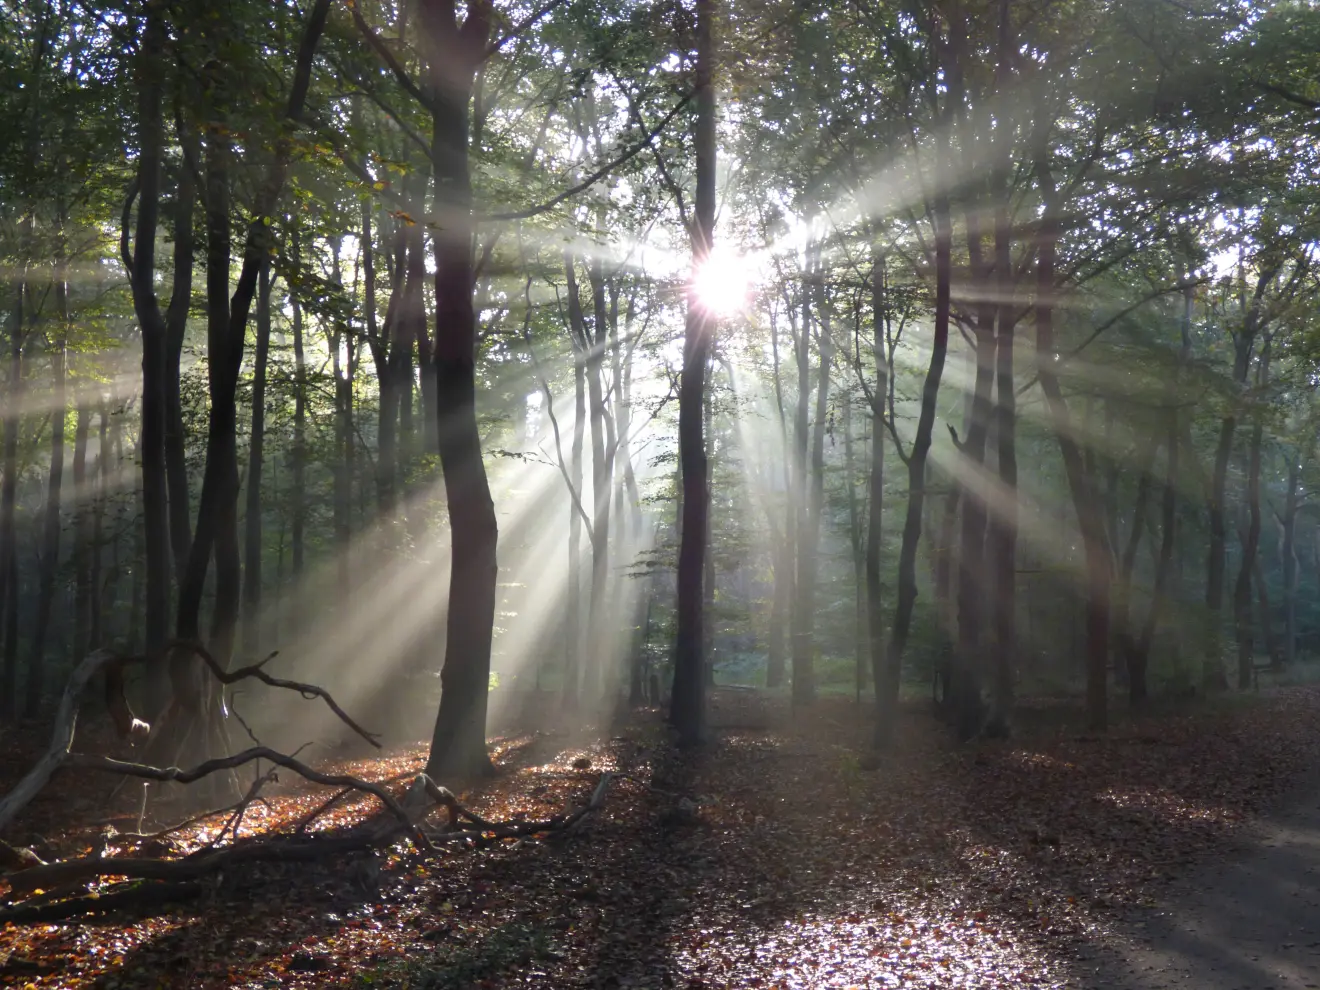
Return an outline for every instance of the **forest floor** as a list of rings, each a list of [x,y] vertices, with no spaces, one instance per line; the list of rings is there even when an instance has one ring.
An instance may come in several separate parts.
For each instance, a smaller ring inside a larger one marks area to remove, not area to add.
[[[404,846],[322,862],[252,865],[213,878],[199,900],[151,917],[107,914],[59,924],[4,925],[0,933],[0,985],[21,987],[178,988],[261,987],[561,988],[1054,987],[1153,989],[1162,985],[1298,987],[1319,939],[1307,871],[1320,867],[1320,786],[1310,768],[1320,766],[1320,688],[1298,686],[1196,709],[1153,711],[1097,737],[1077,731],[1076,713],[1061,702],[1027,700],[1017,739],[960,747],[917,705],[904,712],[900,747],[872,770],[862,757],[863,715],[850,703],[829,700],[798,714],[760,692],[721,689],[714,700],[712,744],[696,756],[671,751],[658,712],[639,712],[595,737],[546,730],[497,740],[498,777],[460,797],[486,819],[542,818],[590,796],[604,771],[618,772],[601,809],[574,831],[425,856]],[[71,772],[57,779],[8,838],[22,841],[39,832],[50,856],[83,855],[106,827],[137,828],[137,792],[127,787],[111,800],[108,779]],[[298,820],[327,793],[286,780],[246,815],[244,840]],[[326,764],[401,787],[423,762],[422,749]],[[1,737],[0,794],[17,778],[42,744]],[[179,832],[168,854],[179,857],[217,838],[218,817]],[[338,807],[325,828],[343,827],[371,810],[369,799]],[[1221,864],[1213,898],[1189,884],[1211,859]],[[1307,798],[1273,819],[1267,813],[1305,781]],[[153,812],[167,823],[173,809],[162,803]]]

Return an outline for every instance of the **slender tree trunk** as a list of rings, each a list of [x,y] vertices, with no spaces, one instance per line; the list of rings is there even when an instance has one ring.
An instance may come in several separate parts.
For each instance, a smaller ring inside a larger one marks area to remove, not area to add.
[[[1170,410],[1170,421],[1166,441],[1166,473],[1163,488],[1161,519],[1161,543],[1157,558],[1154,585],[1150,610],[1140,635],[1126,659],[1128,669],[1130,702],[1135,708],[1144,704],[1148,695],[1147,671],[1149,654],[1159,620],[1167,609],[1169,584],[1172,576],[1177,522],[1177,487],[1179,480],[1179,449],[1181,432],[1177,407]]]
[[[707,483],[706,551],[703,563],[703,655],[705,659],[705,677],[707,689],[712,689],[716,686],[715,671],[716,660],[714,642],[716,628],[715,609],[717,587],[713,546],[713,486],[709,471]],[[707,383],[703,405],[703,427],[707,461],[708,465],[713,461],[716,451],[713,423],[714,353],[707,368]]]
[[[438,445],[451,529],[451,561],[445,660],[441,676],[442,692],[427,764],[428,775],[438,780],[472,776],[489,770],[485,731],[496,598],[498,526],[483,459],[476,410],[476,316],[473,303],[472,198],[469,158],[469,109],[476,70],[486,51],[491,25],[491,9],[487,0],[472,0],[461,28],[455,21],[452,5],[443,0],[422,0],[420,14],[429,51],[433,172],[436,208],[449,218],[446,229],[434,235],[436,325],[434,350]]]
[[[293,445],[291,455],[291,485],[292,503],[290,517],[291,569],[295,582],[301,577],[305,564],[306,476],[307,451],[306,432],[306,396],[307,374],[302,307],[298,294],[293,292],[290,301],[295,368],[294,392]],[[291,253],[294,266],[299,265],[300,243],[299,232],[296,223],[291,233]],[[301,627],[300,616],[295,615],[295,628]]]
[[[784,468],[785,523],[784,528],[785,539],[772,552],[774,584],[767,668],[767,687],[773,689],[783,686],[787,668],[787,656],[785,631],[794,598],[793,579],[793,549],[796,545],[796,508],[794,488],[788,455],[788,434],[780,373],[779,342],[778,324],[772,314],[770,331],[773,367],[772,371]]]
[[[881,558],[883,542],[882,515],[884,488],[885,414],[890,378],[887,360],[887,334],[889,303],[887,296],[887,270],[884,257],[877,253],[873,259],[872,282],[873,344],[876,373],[876,383],[872,396],[871,421],[871,448],[865,557],[866,603],[869,628],[869,648],[873,682],[878,700],[883,689],[887,670],[881,574]]]
[[[1246,507],[1247,523],[1242,543],[1242,554],[1234,591],[1234,624],[1236,640],[1239,690],[1251,688],[1254,675],[1254,649],[1252,611],[1252,575],[1256,562],[1262,525],[1261,514],[1261,468],[1264,418],[1259,410],[1253,413],[1253,425],[1248,453]],[[1266,334],[1262,346],[1257,387],[1262,393],[1268,384],[1270,367],[1271,335]]]
[[[0,401],[3,405],[3,478],[0,482],[0,613],[3,647],[2,692],[0,696],[0,717],[16,718],[19,699],[18,683],[17,632],[18,619],[15,588],[17,551],[16,509],[18,472],[18,436],[21,425],[22,399],[22,350],[25,306],[25,279],[16,279],[7,352],[7,387]]]
[[[74,561],[75,571],[73,661],[78,662],[89,653],[89,629],[93,595],[92,557],[96,546],[93,533],[96,505],[99,495],[87,476],[87,453],[93,409],[85,396],[78,396],[77,405],[72,472],[73,476],[75,505],[75,538]],[[104,457],[104,446],[99,450]]]
[[[967,740],[980,731],[983,709],[981,668],[985,651],[985,627],[993,594],[989,586],[986,547],[990,491],[985,462],[996,370],[994,324],[996,308],[990,294],[979,222],[974,205],[967,213],[967,238],[972,275],[982,294],[989,299],[977,305],[975,332],[975,354],[976,368],[968,429],[960,448],[962,524],[959,542],[958,617],[958,643],[951,687],[959,739]]]
[[[130,277],[135,311],[141,328],[143,352],[143,389],[139,445],[142,470],[142,499],[146,608],[146,650],[153,654],[163,649],[169,635],[170,557],[165,449],[166,405],[166,326],[154,290],[156,242],[163,154],[162,73],[165,57],[166,27],[160,10],[149,8],[140,45],[138,196],[137,219]]]
[[[55,596],[60,549],[62,480],[65,454],[67,334],[70,326],[68,294],[69,290],[64,261],[56,265],[55,287],[56,303],[60,325],[52,347],[53,395],[54,407],[51,420],[51,454],[44,519],[37,605],[25,701],[25,712],[29,718],[34,717],[40,709],[44,686],[46,643]]]
[[[565,254],[565,273],[568,299],[569,331],[574,360],[574,416],[570,458],[570,493],[568,543],[568,589],[566,635],[566,652],[561,690],[561,702],[566,711],[577,711],[585,668],[582,631],[581,570],[581,549],[582,521],[579,509],[583,487],[583,455],[587,424],[587,351],[589,347],[573,261],[570,255]]]
[[[679,399],[679,450],[683,511],[677,577],[677,628],[670,720],[684,746],[704,742],[706,720],[702,589],[709,503],[708,472],[702,421],[705,380],[715,322],[689,288]],[[715,0],[696,0],[695,130],[694,135],[696,190],[691,236],[694,274],[711,254],[714,233],[716,148],[715,135],[716,98],[713,82]]]
[[[856,467],[853,446],[853,398],[849,391],[842,398],[842,408],[845,457],[845,483],[849,512],[849,533],[854,575],[854,621],[853,626],[855,682],[855,700],[859,705],[865,685],[865,674],[869,652],[865,590],[865,552],[859,500],[855,476]]]
[[[111,590],[118,582],[118,569],[115,565],[103,587],[102,570],[104,531],[104,520],[111,479],[115,466],[109,432],[109,404],[103,399],[99,409],[99,440],[96,473],[98,477],[92,519],[89,572],[91,589],[88,620],[88,632],[85,647],[87,652],[101,647],[106,639],[104,628],[104,613],[112,605]]]
[[[613,461],[613,448],[606,438],[608,415],[605,407],[602,377],[609,322],[602,265],[597,256],[588,265],[595,329],[588,353],[587,378],[593,472],[592,528],[592,578],[589,606],[588,659],[588,692],[593,701],[601,696],[604,686],[604,655],[607,636],[605,598],[609,576],[609,532]]]
[[[1109,650],[1111,553],[1101,505],[1071,425],[1068,407],[1055,372],[1056,351],[1053,332],[1056,245],[1059,234],[1059,209],[1053,176],[1042,148],[1037,149],[1036,171],[1045,207],[1039,239],[1037,267],[1038,280],[1035,310],[1037,337],[1037,372],[1059,446],[1083,541],[1087,578],[1087,598],[1085,616],[1086,697],[1088,724],[1093,731],[1105,731],[1108,721],[1107,673]]]
[[[260,270],[256,312],[256,346],[251,399],[251,436],[248,465],[245,516],[245,542],[243,598],[244,609],[243,626],[244,650],[254,656],[260,648],[259,621],[262,593],[262,556],[263,534],[262,505],[262,480],[264,459],[265,397],[271,326],[271,267],[267,264]]]
[[[193,224],[196,196],[196,186],[193,170],[199,166],[200,150],[197,136],[181,124],[178,135],[184,154],[176,187],[174,217],[174,268],[172,294],[165,316],[165,354],[163,376],[165,413],[164,434],[164,451],[169,513],[170,540],[176,581],[181,585],[190,550],[191,536],[189,484],[181,390],[181,359],[191,301],[195,244]]]
[[[1015,701],[1014,669],[1017,652],[1017,595],[1018,473],[1016,443],[1016,406],[1014,349],[1017,312],[1010,205],[1011,157],[1015,123],[1007,105],[1003,116],[996,123],[994,192],[997,199],[994,229],[994,266],[997,278],[995,435],[999,486],[996,512],[991,519],[989,539],[990,574],[994,612],[994,673],[993,708],[986,732],[1000,737],[1008,734]],[[1012,22],[1010,0],[1000,0],[996,91],[1004,100],[1010,88],[1011,65],[1016,56],[1016,34]]]
[[[923,386],[917,428],[907,462],[909,491],[899,556],[897,598],[884,679],[877,682],[877,720],[875,743],[882,748],[891,742],[896,721],[903,655],[906,647],[918,592],[916,577],[917,551],[922,529],[926,491],[926,465],[931,445],[939,390],[948,349],[951,303],[952,255],[952,229],[948,186],[941,174],[934,195],[933,211],[936,285],[933,333],[929,363]],[[939,158],[947,162],[949,155],[947,129],[940,139]]]
[[[1293,666],[1297,657],[1297,635],[1298,561],[1296,547],[1296,523],[1301,465],[1299,457],[1294,453],[1289,456],[1288,477],[1288,489],[1280,522],[1282,532],[1281,547],[1284,587],[1285,616],[1284,635],[1282,649],[1283,661],[1286,666]]]
[[[261,268],[268,263],[273,244],[272,218],[280,199],[293,147],[282,141],[260,181],[245,236],[242,264],[231,298],[228,294],[230,269],[229,150],[221,134],[210,134],[207,143],[205,205],[207,228],[208,377],[211,400],[206,459],[196,528],[179,597],[177,629],[180,640],[199,639],[201,603],[211,554],[216,558],[216,597],[210,632],[210,650],[222,664],[229,660],[239,611],[241,572],[237,521],[238,475],[237,448],[237,387],[242,365],[248,318],[256,292]],[[223,741],[223,727],[201,668],[189,651],[179,649],[171,659],[170,670],[176,708],[193,717],[206,750]],[[285,115],[293,125],[300,123],[309,88],[314,55],[329,14],[330,0],[316,0],[305,19]]]

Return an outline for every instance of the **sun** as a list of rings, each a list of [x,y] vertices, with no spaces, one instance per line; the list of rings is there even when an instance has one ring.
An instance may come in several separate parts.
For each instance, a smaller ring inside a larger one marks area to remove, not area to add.
[[[696,302],[708,312],[717,317],[726,317],[734,315],[746,309],[750,303],[751,297],[753,264],[750,258],[717,246],[708,258],[698,266],[693,278],[692,288]]]

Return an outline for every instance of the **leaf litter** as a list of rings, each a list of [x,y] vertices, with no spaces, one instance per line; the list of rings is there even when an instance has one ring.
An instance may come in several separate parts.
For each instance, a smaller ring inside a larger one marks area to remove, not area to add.
[[[7,925],[0,932],[0,985],[37,988],[277,987],[556,988],[1061,987],[1078,947],[1153,900],[1193,860],[1228,848],[1248,820],[1314,764],[1320,733],[1320,689],[1301,687],[1271,692],[1248,704],[1136,718],[1098,739],[1061,727],[1057,703],[1024,701],[1021,738],[957,747],[923,710],[904,711],[900,746],[873,766],[858,748],[866,712],[832,700],[790,714],[780,701],[755,692],[718,692],[711,746],[683,755],[665,745],[659,712],[639,712],[598,739],[544,731],[495,741],[498,777],[459,798],[487,820],[539,819],[588,798],[605,772],[616,774],[603,808],[574,831],[423,854],[408,843],[318,862],[256,864],[207,880],[199,899],[152,917],[112,914],[59,924]],[[32,807],[11,838],[38,832],[61,858],[87,854],[113,828],[133,830],[137,810],[129,793],[107,814],[105,778],[71,773]],[[249,809],[237,831],[242,838],[290,828],[326,801],[328,791],[289,781]],[[380,758],[340,760],[333,767],[402,789],[425,762],[419,747]],[[172,835],[171,858],[219,840],[225,816],[215,816]],[[331,808],[316,828],[348,828],[375,810],[371,800],[353,796]],[[22,773],[31,754],[5,739],[14,758],[0,774],[0,788]]]

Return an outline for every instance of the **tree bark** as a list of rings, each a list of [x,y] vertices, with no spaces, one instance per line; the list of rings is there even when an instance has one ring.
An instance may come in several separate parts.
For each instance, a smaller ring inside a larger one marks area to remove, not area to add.
[[[1014,668],[1017,654],[1016,575],[1018,516],[1015,368],[1014,349],[1017,312],[1012,246],[1012,220],[1009,203],[1014,122],[1006,105],[1005,116],[996,122],[994,191],[997,198],[994,231],[994,266],[997,277],[996,352],[996,434],[999,490],[997,510],[991,521],[989,540],[990,565],[994,618],[994,685],[991,717],[986,730],[993,735],[1008,735],[1015,699]],[[1010,0],[1000,0],[999,47],[996,69],[996,90],[1002,100],[1009,91],[1016,37],[1011,18]]]
[[[139,444],[142,469],[142,499],[146,608],[146,651],[155,653],[163,649],[169,635],[170,556],[166,465],[165,461],[166,327],[154,289],[156,243],[163,155],[162,69],[165,56],[166,28],[160,8],[148,7],[140,45],[139,106],[138,209],[130,278],[135,311],[141,328],[143,387]]]
[[[307,451],[306,434],[306,393],[307,375],[302,308],[298,293],[292,292],[290,302],[295,369],[294,380],[294,401],[293,440],[291,456],[291,484],[292,504],[290,514],[291,569],[295,582],[302,576],[305,564],[306,474]],[[290,237],[291,247],[291,260],[296,270],[300,261],[300,235],[295,221]],[[295,630],[300,626],[299,617],[295,616]]]
[[[51,352],[54,406],[51,419],[51,454],[44,519],[37,605],[25,698],[25,713],[30,719],[39,713],[44,687],[46,641],[55,597],[60,548],[62,480],[65,454],[67,336],[70,324],[67,272],[65,263],[62,259],[56,266],[55,286],[56,306],[60,323]]]
[[[421,0],[420,13],[427,51],[432,131],[431,155],[436,207],[446,218],[445,228],[433,237],[436,320],[434,352],[438,445],[451,531],[451,562],[445,659],[441,677],[442,694],[431,742],[426,772],[435,780],[469,777],[489,771],[485,732],[496,596],[498,527],[483,459],[476,410],[476,323],[472,250],[473,221],[469,147],[469,111],[475,74],[487,47],[492,13],[488,0],[471,0],[461,27],[448,0]]]
[[[75,503],[75,535],[74,566],[75,570],[73,655],[74,659],[85,657],[90,651],[88,644],[94,584],[92,562],[94,548],[99,549],[99,541],[94,536],[95,516],[98,509],[99,492],[94,489],[94,482],[89,482],[87,468],[87,452],[93,408],[84,395],[78,395],[77,404],[72,471]],[[104,446],[99,450],[104,457]]]
[[[172,293],[165,315],[165,361],[163,375],[165,397],[164,451],[168,499],[170,539],[176,581],[181,585],[191,545],[190,498],[181,390],[181,359],[191,301],[195,244],[193,224],[196,195],[194,171],[199,165],[200,151],[197,136],[179,121],[178,135],[184,154],[176,186],[174,212],[174,268]]]
[[[262,548],[263,544],[262,481],[264,458],[265,396],[271,327],[271,267],[267,264],[260,270],[256,314],[256,347],[251,400],[251,435],[246,484],[244,573],[243,578],[243,641],[246,652],[254,657],[260,649],[259,621],[262,593]]]
[[[709,503],[708,470],[703,433],[703,399],[715,320],[704,310],[689,284],[682,368],[679,391],[679,455],[683,509],[677,576],[677,628],[670,719],[683,746],[703,743],[706,731],[702,590]],[[714,233],[716,148],[715,135],[716,100],[713,81],[715,0],[696,0],[695,128],[694,133],[696,188],[693,224],[690,230],[694,275],[710,256]]]
[[[1252,575],[1256,562],[1262,525],[1261,514],[1261,469],[1263,434],[1263,414],[1257,409],[1253,414],[1253,425],[1248,453],[1246,505],[1247,523],[1242,542],[1242,554],[1234,591],[1234,625],[1237,651],[1238,685],[1241,691],[1251,687],[1254,677],[1254,658],[1252,584]],[[1258,375],[1257,389],[1261,394],[1268,385],[1269,377],[1272,337],[1268,332],[1263,339]]]
[[[1283,572],[1285,613],[1284,636],[1282,647],[1283,661],[1287,667],[1295,663],[1297,655],[1297,633],[1298,564],[1296,546],[1296,529],[1301,463],[1296,453],[1289,455],[1288,478],[1288,489],[1280,522],[1282,534],[1280,546]]]
[[[1056,350],[1053,329],[1056,243],[1059,236],[1059,208],[1054,180],[1043,147],[1037,150],[1036,172],[1045,208],[1040,230],[1037,265],[1038,284],[1035,311],[1037,338],[1037,372],[1061,454],[1083,541],[1087,579],[1087,596],[1085,616],[1086,700],[1088,726],[1094,731],[1106,731],[1108,721],[1107,671],[1109,654],[1110,598],[1110,567],[1111,555],[1102,507],[1072,428],[1068,407],[1055,373]]]
[[[885,635],[881,578],[881,557],[883,544],[882,515],[884,488],[885,412],[890,380],[887,358],[887,335],[889,304],[887,297],[887,270],[884,257],[877,252],[873,259],[872,280],[873,344],[876,376],[876,383],[871,399],[871,448],[865,558],[866,603],[873,685],[878,699],[884,689],[888,670]]]

